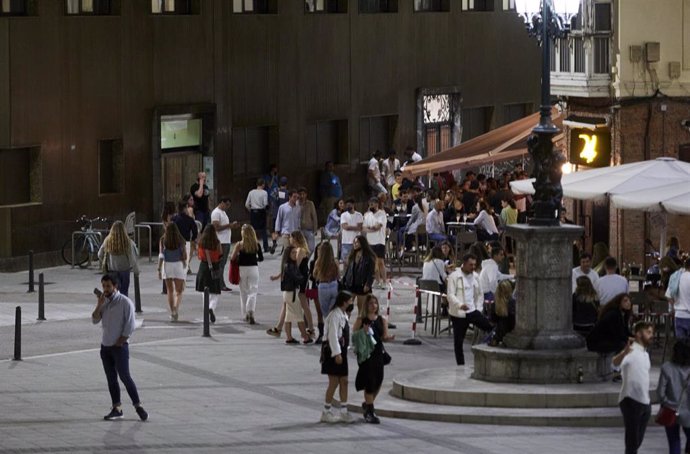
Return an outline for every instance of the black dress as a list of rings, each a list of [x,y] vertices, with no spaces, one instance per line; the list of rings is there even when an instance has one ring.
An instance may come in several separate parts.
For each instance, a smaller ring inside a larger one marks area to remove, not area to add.
[[[600,353],[618,353],[624,348],[631,334],[628,328],[628,320],[620,310],[615,309],[608,312],[596,323],[586,338],[587,350]]]
[[[342,363],[338,365],[335,361],[335,358],[329,355],[321,365],[321,373],[325,375],[331,375],[341,377],[347,377],[349,372],[347,358],[347,350],[349,346],[349,340],[350,336],[349,323],[346,322],[343,328],[342,335],[339,340],[340,342]],[[323,343],[327,346],[327,341]]]
[[[371,324],[373,331],[373,336],[376,344],[370,357],[358,366],[359,368],[356,376],[355,385],[357,391],[364,391],[372,395],[380,390],[384,378],[383,341],[384,330],[382,317],[378,316]]]

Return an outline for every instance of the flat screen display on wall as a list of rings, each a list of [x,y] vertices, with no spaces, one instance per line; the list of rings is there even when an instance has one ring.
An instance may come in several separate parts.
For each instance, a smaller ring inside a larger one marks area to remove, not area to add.
[[[161,149],[163,152],[184,151],[198,151],[201,149],[202,137],[202,119],[198,118],[161,117],[160,130]]]

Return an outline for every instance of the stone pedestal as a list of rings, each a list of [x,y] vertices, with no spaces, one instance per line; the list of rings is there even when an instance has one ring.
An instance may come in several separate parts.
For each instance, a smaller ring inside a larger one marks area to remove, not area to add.
[[[565,383],[577,381],[580,368],[587,379],[592,379],[596,370],[596,355],[588,354],[584,348],[584,339],[572,330],[572,286],[571,282],[572,242],[583,234],[583,229],[578,226],[564,225],[556,227],[530,226],[521,224],[508,227],[507,234],[516,241],[516,328],[503,339],[507,349],[485,347],[473,348],[475,359],[475,378],[489,381],[527,383]]]

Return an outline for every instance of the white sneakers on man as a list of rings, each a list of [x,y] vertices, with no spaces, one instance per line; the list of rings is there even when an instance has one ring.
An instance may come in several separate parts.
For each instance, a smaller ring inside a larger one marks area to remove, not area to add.
[[[327,410],[323,410],[321,417],[320,422],[324,423],[328,423],[330,424],[339,422],[340,420],[339,416],[338,416]]]

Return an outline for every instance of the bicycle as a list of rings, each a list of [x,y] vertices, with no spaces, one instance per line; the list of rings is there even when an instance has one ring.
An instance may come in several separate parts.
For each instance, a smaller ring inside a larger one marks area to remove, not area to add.
[[[103,241],[101,231],[98,231],[93,228],[93,222],[109,222],[106,218],[97,217],[92,219],[87,218],[85,214],[75,221],[80,224],[81,233],[76,232],[72,233],[70,237],[64,244],[62,248],[62,257],[65,262],[73,267],[76,266],[83,268],[87,267],[92,261],[98,261],[97,255]]]

